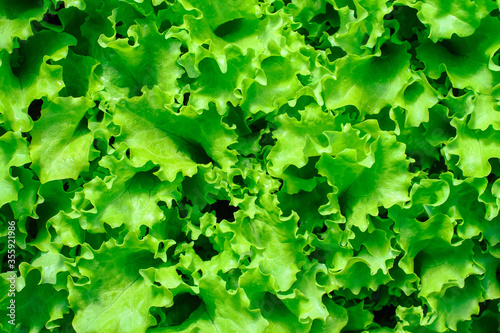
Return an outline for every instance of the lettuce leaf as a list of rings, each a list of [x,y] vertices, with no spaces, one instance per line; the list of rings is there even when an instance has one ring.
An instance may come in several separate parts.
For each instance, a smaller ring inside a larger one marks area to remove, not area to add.
[[[382,333],[495,332],[500,322],[500,235],[500,74],[500,1],[376,0],[263,0],[259,1],[143,0],[21,0],[0,4],[0,250],[1,262],[0,332],[377,332]],[[15,299],[15,320],[11,320],[9,305]]]

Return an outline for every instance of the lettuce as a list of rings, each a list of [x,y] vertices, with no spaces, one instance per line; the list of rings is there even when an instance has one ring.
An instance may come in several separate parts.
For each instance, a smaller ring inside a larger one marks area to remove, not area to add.
[[[439,332],[494,332],[500,326],[500,45],[499,1],[375,0],[253,0],[211,1],[191,0],[43,0],[0,3],[0,207],[2,272],[0,276],[0,332],[387,332],[410,333]],[[8,307],[15,301],[15,319]]]

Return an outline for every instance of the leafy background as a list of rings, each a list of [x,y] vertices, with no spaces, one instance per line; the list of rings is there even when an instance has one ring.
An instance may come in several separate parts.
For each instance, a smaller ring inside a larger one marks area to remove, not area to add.
[[[0,7],[0,220],[2,224],[2,272],[7,272],[7,221],[17,221],[17,327],[7,324],[7,273],[1,274],[0,329],[9,332],[391,332],[496,332],[499,326],[500,270],[500,62],[500,2],[488,0],[352,0],[268,0],[260,1],[226,0],[63,0],[1,0]]]

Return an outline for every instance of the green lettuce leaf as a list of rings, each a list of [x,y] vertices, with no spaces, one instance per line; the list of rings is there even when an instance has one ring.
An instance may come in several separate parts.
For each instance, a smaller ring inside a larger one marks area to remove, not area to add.
[[[476,1],[472,2],[464,1],[458,1],[451,3],[445,3],[438,0],[410,1],[402,0],[401,3],[418,10],[418,18],[430,29],[429,39],[436,43],[439,40],[452,38],[453,33],[460,37],[466,37],[472,35],[481,23],[481,20],[487,16],[496,6],[490,1]]]
[[[165,306],[172,302],[173,297],[167,288],[154,285],[154,281],[150,281],[144,271],[145,268],[157,265],[162,261],[153,258],[153,254],[155,250],[147,240],[140,240],[131,232],[123,244],[118,244],[113,240],[107,242],[98,250],[92,250],[90,258],[80,258],[77,262],[77,269],[81,277],[78,281],[68,280],[68,287],[69,294],[68,299],[71,309],[75,312],[74,329],[80,332],[86,332],[118,330],[125,332],[132,332],[143,331],[155,323],[154,317],[148,314],[151,306]],[[127,316],[116,316],[117,313],[127,313]]]
[[[19,196],[18,193],[23,187],[18,177],[12,177],[11,168],[15,166],[21,166],[31,161],[29,154],[26,140],[22,137],[20,133],[8,132],[0,137],[0,148],[2,153],[0,161],[2,170],[0,181],[2,188],[0,196],[0,207],[7,203],[18,200]]]
[[[30,154],[33,161],[33,169],[40,178],[41,184],[54,180],[68,178],[76,179],[81,172],[88,170],[89,164],[88,160],[93,137],[91,132],[88,128],[88,122],[85,116],[87,112],[95,103],[85,98],[60,97],[51,102],[42,110],[42,116],[35,124],[32,133],[33,140],[30,146]],[[44,142],[52,142],[51,146],[44,144]]]

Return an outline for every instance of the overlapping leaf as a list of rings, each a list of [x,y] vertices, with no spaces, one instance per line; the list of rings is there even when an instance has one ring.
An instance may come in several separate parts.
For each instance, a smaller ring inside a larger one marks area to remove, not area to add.
[[[10,269],[15,233],[16,324],[8,323],[9,272],[0,276],[0,331],[5,332],[362,332],[494,332],[499,327],[500,203],[500,53],[498,1],[378,0],[265,1],[134,0],[24,0],[0,3],[0,208],[2,273]]]

